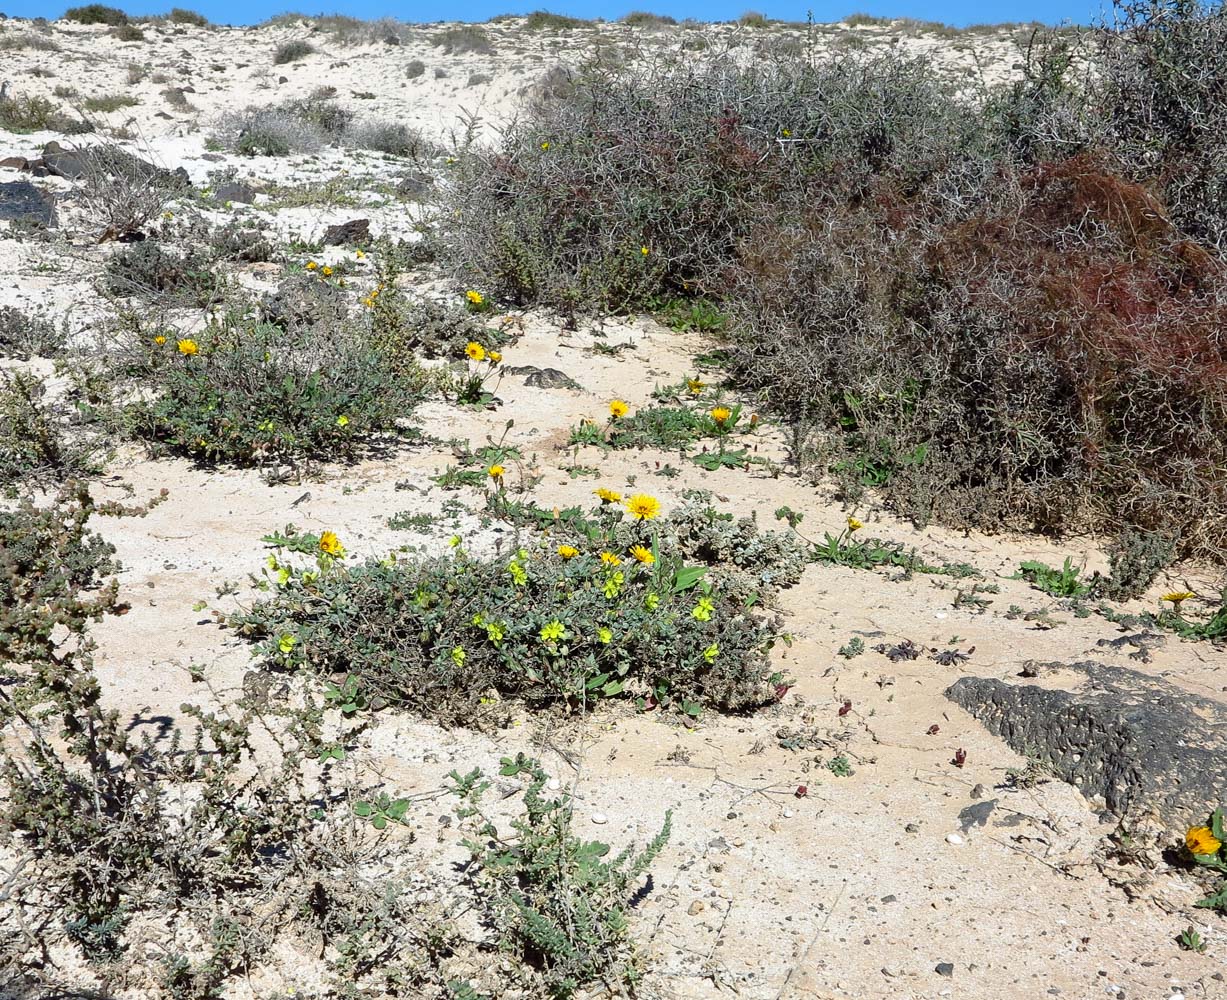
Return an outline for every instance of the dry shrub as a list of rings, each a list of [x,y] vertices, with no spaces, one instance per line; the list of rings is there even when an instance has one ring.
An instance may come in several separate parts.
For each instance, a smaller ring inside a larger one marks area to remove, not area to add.
[[[825,431],[810,457],[837,474],[848,490],[876,486],[895,507],[914,518],[992,530],[1003,526],[1059,533],[1082,529],[1160,531],[1180,540],[1179,551],[1223,558],[1215,539],[1224,521],[1227,411],[1227,289],[1220,260],[1178,237],[1154,196],[1080,157],[1004,180],[995,212],[941,226],[911,217],[899,199],[880,191],[872,206],[813,218],[804,226],[764,227],[745,261],[747,270],[735,301],[734,367],[784,411]]]
[[[1173,551],[1224,560],[1222,534],[1227,500],[1227,354],[1223,337],[1227,284],[1214,227],[1227,228],[1227,199],[1215,200],[1217,134],[1195,123],[1159,125],[1166,164],[1127,136],[1132,112],[1104,97],[1098,111],[1081,105],[1111,91],[1104,79],[1071,82],[1075,40],[1059,36],[1035,46],[1025,81],[975,102],[960,96],[925,63],[892,54],[815,63],[785,56],[744,68],[718,60],[689,67],[590,68],[529,108],[492,152],[468,150],[451,178],[447,245],[462,280],[506,300],[544,304],[564,313],[636,309],[692,295],[717,300],[729,315],[733,370],[796,426],[798,460],[834,473],[848,491],[880,487],[889,503],[915,518],[992,529],[1151,531],[1175,539]],[[1147,53],[1172,52],[1150,36],[1127,64],[1135,89]],[[1227,116],[1227,102],[1199,83],[1197,108]],[[1191,13],[1195,38],[1211,38],[1220,21]],[[1165,68],[1151,81],[1152,111],[1162,103]],[[1177,53],[1193,68],[1209,64],[1190,47]]]

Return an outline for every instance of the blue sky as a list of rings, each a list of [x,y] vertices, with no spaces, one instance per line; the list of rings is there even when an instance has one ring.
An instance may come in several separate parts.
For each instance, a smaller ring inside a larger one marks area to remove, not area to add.
[[[459,5],[452,0],[421,0],[411,3],[397,3],[392,0],[360,0],[317,7],[314,0],[221,0],[101,0],[132,13],[160,13],[175,5],[196,10],[217,23],[250,24],[290,9],[308,13],[341,13],[363,18],[390,16],[406,21],[483,20],[500,13],[524,13],[540,8],[579,17],[615,19],[631,10],[649,10],[655,13],[706,20],[733,20],[748,9],[757,10],[772,18],[799,21],[805,20],[807,7],[790,3],[717,0],[645,0],[638,4],[574,0],[570,2],[517,4],[508,0],[483,0]],[[853,12],[939,21],[958,26],[1006,21],[1027,21],[1088,23],[1096,19],[1102,4],[1092,0],[886,0],[844,0],[813,5],[814,17],[820,21],[834,21]],[[70,6],[90,0],[48,3],[43,0],[5,0],[4,9],[10,16],[55,18]]]

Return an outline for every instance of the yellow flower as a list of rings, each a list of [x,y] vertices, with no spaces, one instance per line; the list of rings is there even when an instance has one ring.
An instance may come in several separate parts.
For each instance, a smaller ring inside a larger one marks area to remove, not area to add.
[[[609,403],[609,410],[612,417],[616,419],[626,416],[629,411],[629,407],[627,403],[619,399],[615,399]]]
[[[317,270],[318,266],[317,262],[313,261],[309,261],[306,265],[306,269],[312,271]]]
[[[692,394],[697,396],[700,395],[707,386],[708,385],[698,378],[687,379],[687,388]]]
[[[297,637],[291,634],[281,634],[278,645],[281,653],[288,654],[292,651],[297,642]]]
[[[864,524],[856,518],[852,516],[847,516],[847,524],[849,531],[854,532],[864,527]]]
[[[784,128],[786,129],[782,129],[782,133],[783,137],[787,138],[791,137],[792,133],[790,129]]]
[[[369,308],[374,308],[375,304],[373,297],[369,297],[363,300],[363,305]]]
[[[505,473],[505,468],[499,464],[492,464],[487,470],[487,474],[493,479],[497,480],[502,478]]]
[[[621,565],[621,559],[616,555],[608,551],[602,551],[600,554],[600,558],[603,564],[607,566],[614,567]]]
[[[365,257],[365,253],[362,249],[358,249],[355,251],[357,259],[362,259]]]
[[[704,658],[707,663],[713,663],[718,656],[720,651],[718,642],[713,642],[704,652]]]
[[[336,422],[338,426],[344,428],[350,423],[349,419],[347,415],[342,414],[338,417]]]
[[[491,349],[488,353],[488,358],[491,363],[492,364],[496,365],[502,362],[502,356],[500,352]]]
[[[564,559],[570,560],[579,554],[579,550],[572,546],[566,544],[558,545],[557,554]]]
[[[458,668],[463,667],[464,662],[466,657],[466,653],[463,647],[457,646],[452,649],[451,654],[451,658],[453,662]]]
[[[642,564],[646,565],[650,565],[655,562],[655,558],[651,550],[641,545],[635,545],[629,550],[632,557]]]
[[[548,141],[544,141],[540,144],[540,148],[544,151],[546,151],[550,148],[550,144]]]
[[[555,619],[541,628],[539,634],[542,641],[546,643],[552,643],[564,637],[565,633],[565,628],[559,620]]]
[[[324,266],[321,271],[321,272],[324,277],[328,277],[332,275],[333,271],[332,266]]]
[[[174,217],[174,213],[168,210],[163,213],[163,218],[168,221],[172,220]]]
[[[1193,592],[1187,591],[1178,591],[1165,594],[1160,600],[1172,602],[1178,611],[1181,602],[1192,599],[1196,596]]]
[[[601,500],[603,504],[609,504],[621,502],[622,497],[620,493],[604,488],[600,488],[594,491],[595,495]]]
[[[708,596],[702,596],[698,601],[691,613],[696,620],[705,622],[710,620],[715,607],[714,602]]]
[[[600,627],[597,632],[597,636],[599,643],[608,645],[612,641],[613,635],[612,630],[606,627]]]
[[[485,347],[476,342],[469,342],[466,347],[465,353],[471,360],[479,362],[485,359],[486,355]]]
[[[466,293],[466,297],[469,303],[475,306],[481,306],[484,302],[484,296],[479,292],[475,290],[468,290]]]
[[[329,555],[337,557],[343,556],[345,551],[337,535],[332,530],[326,530],[321,535],[319,541],[319,547],[321,551]]]
[[[180,339],[177,343],[177,348],[180,354],[187,356],[192,356],[197,354],[199,349],[197,344],[192,338]]]
[[[645,494],[637,494],[629,498],[625,504],[627,510],[635,520],[652,520],[661,514],[661,503],[655,498]]]
[[[1186,834],[1185,843],[1190,853],[1196,856],[1211,856],[1217,854],[1223,846],[1221,841],[1215,837],[1210,828],[1205,826],[1191,827]]]
[[[153,338],[153,343],[160,346],[166,344],[167,338],[163,335],[158,335]]]
[[[649,247],[645,245],[640,247],[640,251],[641,255],[645,257],[649,255],[650,251]]]
[[[731,412],[728,408],[721,406],[717,406],[710,411],[711,418],[718,424],[723,425],[731,416]]]

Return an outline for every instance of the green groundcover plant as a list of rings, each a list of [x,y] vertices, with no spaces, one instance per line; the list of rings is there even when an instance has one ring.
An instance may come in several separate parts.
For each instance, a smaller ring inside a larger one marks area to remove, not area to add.
[[[760,611],[761,595],[683,558],[674,532],[653,523],[661,507],[653,497],[628,497],[625,510],[610,503],[594,515],[600,529],[573,544],[540,534],[497,557],[479,557],[455,537],[448,555],[424,558],[395,556],[350,563],[340,540],[330,531],[317,536],[289,530],[265,539],[272,547],[261,582],[270,596],[224,618],[231,627],[257,643],[257,652],[273,667],[308,670],[344,680],[350,707],[401,705],[423,715],[452,721],[467,719],[492,694],[536,704],[566,704],[579,710],[607,698],[634,698],[642,707],[671,706],[695,717],[707,708],[739,712],[774,700],[784,679],[770,664],[768,652],[782,637],[778,621]]]

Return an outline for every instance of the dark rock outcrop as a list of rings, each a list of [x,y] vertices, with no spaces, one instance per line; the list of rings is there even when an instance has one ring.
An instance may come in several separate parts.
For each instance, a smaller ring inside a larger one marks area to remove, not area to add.
[[[323,240],[323,245],[349,245],[370,242],[369,219],[355,219],[337,225],[329,226],[324,233]]]
[[[1019,753],[1035,757],[1049,764],[1057,776],[1079,788],[1089,798],[1099,797],[1117,817],[1157,820],[1171,831],[1204,822],[1212,810],[1227,801],[1227,706],[1136,671],[1093,662],[1068,664],[1043,676],[1066,675],[1060,689],[1039,684],[1008,683],[997,679],[963,677],[946,690],[946,696],[969,712]],[[1070,671],[1075,675],[1073,689],[1066,682]]]
[[[56,224],[55,200],[51,194],[40,189],[26,180],[0,183],[0,221],[10,221],[26,224],[40,225],[47,228],[53,228]]]

